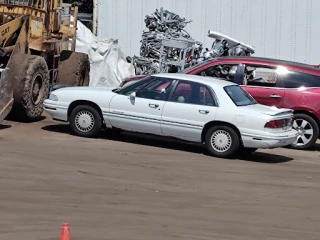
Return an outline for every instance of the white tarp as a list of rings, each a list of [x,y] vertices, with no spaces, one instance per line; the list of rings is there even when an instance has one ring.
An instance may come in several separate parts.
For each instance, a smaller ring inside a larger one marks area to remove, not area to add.
[[[135,71],[133,66],[127,62],[124,54],[120,48],[118,44],[117,40],[111,39],[101,39],[95,36],[85,25],[78,21],[76,52],[81,52],[85,53],[89,55],[91,65],[90,76],[90,86],[95,87],[115,87],[119,85],[124,78],[130,77],[135,75]]]

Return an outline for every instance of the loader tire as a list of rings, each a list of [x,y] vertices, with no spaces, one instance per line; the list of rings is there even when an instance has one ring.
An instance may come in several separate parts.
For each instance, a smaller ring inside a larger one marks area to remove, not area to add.
[[[28,122],[36,120],[41,117],[43,111],[43,101],[47,98],[49,90],[49,85],[50,79],[48,67],[46,62],[43,57],[31,55],[22,54],[18,54],[11,59],[11,62],[14,63],[14,71],[12,71],[13,76],[13,87],[14,105],[12,110],[10,114],[15,120]]]
[[[81,53],[74,52],[68,51],[63,51],[61,54],[59,68],[57,83],[60,84],[69,84],[73,86],[89,86],[89,81],[90,63],[88,55]]]

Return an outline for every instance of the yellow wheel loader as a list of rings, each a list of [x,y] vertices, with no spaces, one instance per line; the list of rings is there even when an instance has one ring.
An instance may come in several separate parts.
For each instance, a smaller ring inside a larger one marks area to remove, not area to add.
[[[43,111],[43,101],[48,95],[51,88],[57,84],[67,84],[75,86],[88,86],[90,66],[88,55],[75,52],[78,9],[59,0],[0,0],[0,122],[8,116],[8,115],[18,121],[34,121],[42,115]]]

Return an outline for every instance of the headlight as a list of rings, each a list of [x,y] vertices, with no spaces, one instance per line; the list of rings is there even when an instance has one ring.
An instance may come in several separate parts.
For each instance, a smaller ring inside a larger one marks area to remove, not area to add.
[[[50,94],[49,99],[49,100],[54,101],[58,101],[58,97],[56,95],[52,94]]]

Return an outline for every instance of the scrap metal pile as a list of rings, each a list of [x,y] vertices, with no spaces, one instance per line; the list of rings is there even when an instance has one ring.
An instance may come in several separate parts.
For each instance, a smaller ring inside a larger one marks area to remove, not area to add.
[[[140,51],[140,56],[127,57],[127,61],[133,64],[136,75],[147,74],[145,75],[162,72],[178,72],[185,68],[200,62],[208,60],[216,57],[227,56],[249,56],[255,52],[255,48],[249,45],[221,33],[209,30],[207,36],[214,39],[213,43],[210,49],[206,48],[202,55],[203,44],[193,39],[185,29],[188,23],[192,22],[185,19],[174,13],[161,8],[159,12],[158,8],[153,14],[145,16],[145,24],[149,31],[143,32],[142,37]]]
[[[140,51],[140,56],[128,57],[126,61],[133,63],[137,75],[142,74],[151,74],[161,72],[176,72],[184,68],[186,63],[190,62],[193,58],[199,58],[202,51],[202,44],[191,37],[184,29],[187,24],[191,22],[170,11],[164,10],[161,8],[159,12],[158,8],[153,14],[145,16],[145,24],[149,31],[143,32],[142,37]]]
[[[255,48],[252,46],[242,42],[224,34],[215,31],[209,30],[208,33],[208,37],[213,38],[214,40],[210,50],[206,49],[204,53],[202,58],[203,60],[207,60],[212,58],[224,56],[249,56],[255,53]]]

